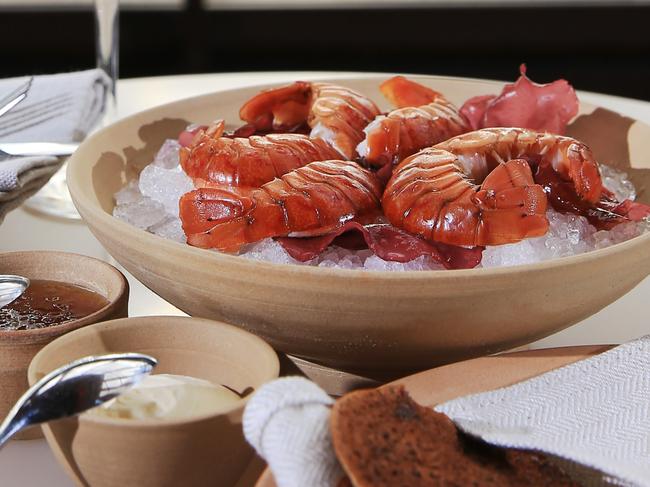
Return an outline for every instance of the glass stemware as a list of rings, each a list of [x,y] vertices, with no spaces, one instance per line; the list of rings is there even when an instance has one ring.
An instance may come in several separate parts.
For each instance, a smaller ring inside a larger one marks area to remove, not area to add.
[[[116,101],[116,82],[118,78],[119,66],[119,19],[118,15],[119,5],[119,0],[95,0],[96,36],[96,65],[106,73],[110,81],[110,86],[105,103],[104,118],[101,125],[105,125],[113,121],[115,117]]]
[[[119,53],[119,0],[94,0],[95,19],[96,65],[106,73],[110,82],[109,89],[104,100],[103,113],[100,126],[106,125],[115,119],[116,113],[116,81],[118,77]],[[67,187],[66,178],[67,162],[62,167],[38,193],[25,202],[26,207],[37,212],[68,219],[81,219],[72,201]]]

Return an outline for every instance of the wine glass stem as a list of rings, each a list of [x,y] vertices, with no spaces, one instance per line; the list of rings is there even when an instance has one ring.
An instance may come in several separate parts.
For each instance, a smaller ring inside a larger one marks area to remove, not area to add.
[[[118,77],[118,71],[119,61],[118,57],[119,49],[119,19],[118,14],[119,4],[119,0],[95,0],[96,34],[96,55],[97,67],[105,71],[110,80],[110,95],[107,105],[115,104],[116,85],[116,81]]]

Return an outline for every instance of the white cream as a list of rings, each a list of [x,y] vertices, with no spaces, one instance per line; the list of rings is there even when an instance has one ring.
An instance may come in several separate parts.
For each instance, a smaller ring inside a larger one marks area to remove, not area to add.
[[[187,376],[163,374],[149,376],[128,391],[114,399],[100,406],[89,411],[88,414],[105,417],[128,419],[154,419],[158,420],[175,419],[181,419],[209,414],[223,410],[235,404],[240,398],[237,394],[220,385],[216,385],[208,381]]]

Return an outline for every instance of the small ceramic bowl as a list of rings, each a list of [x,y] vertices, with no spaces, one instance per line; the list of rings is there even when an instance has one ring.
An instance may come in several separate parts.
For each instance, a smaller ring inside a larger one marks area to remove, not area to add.
[[[44,346],[56,338],[68,332],[96,322],[124,317],[128,315],[129,284],[121,272],[109,264],[97,259],[77,254],[47,251],[27,251],[21,252],[0,253],[0,274],[17,274],[32,279],[54,280],[82,286],[97,292],[105,297],[109,303],[104,307],[91,315],[59,325],[34,330],[0,331],[0,418],[4,418],[16,401],[28,389],[27,376],[27,368],[34,355]],[[41,437],[40,429],[36,428],[19,434],[16,439],[31,439]]]
[[[61,464],[78,485],[98,487],[164,487],[233,486],[242,475],[254,454],[243,438],[241,422],[245,398],[229,409],[209,415],[177,420],[128,420],[85,415],[49,423],[43,427],[47,441]],[[29,380],[32,384],[45,374],[66,363],[84,356],[120,352],[139,352],[154,356],[159,362],[154,373],[169,373],[196,377],[227,386],[241,393],[251,388],[256,389],[279,374],[279,361],[273,349],[259,338],[234,326],[208,320],[182,317],[139,317],[105,322],[81,329],[55,340],[36,355],[29,368]]]

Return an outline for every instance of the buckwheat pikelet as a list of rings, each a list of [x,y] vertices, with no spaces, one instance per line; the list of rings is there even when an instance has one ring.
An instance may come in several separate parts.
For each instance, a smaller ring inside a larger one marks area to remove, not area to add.
[[[448,417],[429,408],[421,406],[414,402],[402,386],[352,392],[336,402],[331,415],[331,430],[336,454],[354,487],[505,486],[535,486],[578,487],[562,471],[550,463],[543,455],[531,452],[497,448],[471,438],[459,432]]]

